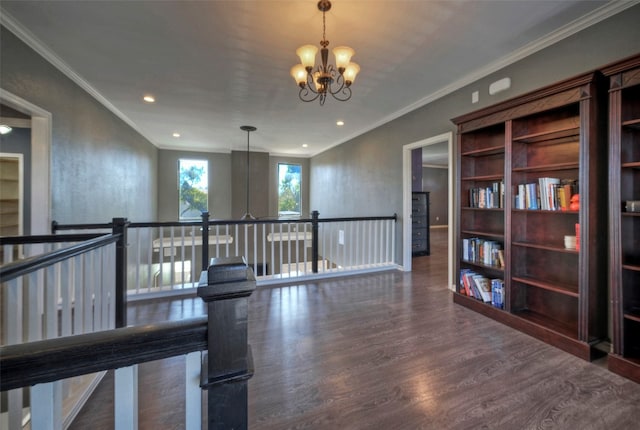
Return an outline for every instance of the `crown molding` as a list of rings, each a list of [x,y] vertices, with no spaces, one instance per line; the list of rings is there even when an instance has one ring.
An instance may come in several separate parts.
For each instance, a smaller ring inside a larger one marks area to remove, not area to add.
[[[134,122],[118,109],[113,104],[91,85],[31,32],[5,10],[0,7],[0,24],[6,28],[28,46],[36,52],[100,103],[143,137],[156,147],[160,147],[153,140],[144,134]]]

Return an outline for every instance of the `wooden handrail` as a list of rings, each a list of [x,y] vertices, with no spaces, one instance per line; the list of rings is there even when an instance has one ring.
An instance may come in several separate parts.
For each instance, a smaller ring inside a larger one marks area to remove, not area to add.
[[[104,233],[83,233],[81,234],[49,235],[14,236],[0,237],[0,246],[7,245],[20,245],[31,244],[54,243],[75,242],[79,242],[88,240],[103,236],[104,236]]]
[[[119,368],[207,349],[207,316],[198,318],[121,328],[111,330],[0,347],[0,389],[4,391],[96,372]]]
[[[314,218],[297,218],[293,219],[273,218],[261,218],[252,220],[245,220],[231,219],[227,220],[211,219],[208,222],[209,226],[234,224],[243,225],[247,224],[251,225],[256,224],[289,224],[312,223]],[[197,221],[192,221],[146,222],[130,222],[128,226],[132,228],[163,227],[197,226],[202,225],[202,221]],[[387,220],[397,221],[397,213],[389,216],[342,217],[324,218],[318,218],[318,222],[333,222],[356,221]],[[60,224],[54,221],[53,230],[81,230],[83,229],[112,228],[112,223],[98,224]]]
[[[0,283],[4,283],[23,275],[52,265],[70,258],[115,242],[121,237],[118,235],[109,234],[102,235],[75,245],[53,251],[40,255],[16,261],[0,266]]]

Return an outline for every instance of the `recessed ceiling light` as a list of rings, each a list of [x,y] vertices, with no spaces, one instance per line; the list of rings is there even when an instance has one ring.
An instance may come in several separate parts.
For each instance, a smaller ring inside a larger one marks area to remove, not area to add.
[[[144,101],[148,103],[154,103],[155,101],[155,97],[151,95],[145,95],[143,98]]]
[[[337,126],[343,126],[345,124],[343,120],[338,120],[336,123]]]
[[[171,135],[175,138],[177,138],[181,137],[181,134],[177,132],[175,132]]]
[[[2,124],[1,126],[0,124],[0,134],[4,135],[9,133],[12,131],[12,127],[11,127],[7,125]]]
[[[308,144],[304,143],[306,144],[302,144],[303,149],[304,148],[307,148],[308,146]]]

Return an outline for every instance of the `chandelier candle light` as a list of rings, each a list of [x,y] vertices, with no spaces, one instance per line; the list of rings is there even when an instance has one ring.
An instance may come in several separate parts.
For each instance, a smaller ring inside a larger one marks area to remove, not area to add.
[[[355,63],[349,61],[355,53],[352,48],[345,46],[340,46],[333,49],[336,65],[328,64],[328,49],[329,41],[325,40],[326,26],[325,13],[331,9],[331,2],[327,0],[320,0],[317,5],[318,9],[323,12],[323,38],[320,44],[321,64],[314,68],[318,48],[313,45],[304,45],[296,50],[296,54],[300,57],[301,63],[292,67],[291,74],[300,88],[299,96],[302,101],[309,102],[319,99],[320,105],[324,104],[328,93],[339,101],[348,101],[352,96],[351,86],[361,68]]]

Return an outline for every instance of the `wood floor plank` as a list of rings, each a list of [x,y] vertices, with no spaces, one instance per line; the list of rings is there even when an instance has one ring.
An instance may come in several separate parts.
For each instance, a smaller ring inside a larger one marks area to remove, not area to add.
[[[446,287],[446,231],[432,230],[432,255],[413,259],[414,269],[411,273],[389,272],[296,285],[258,288],[250,298],[249,337],[255,361],[255,375],[249,382],[249,420],[251,429],[621,429],[637,429],[640,422],[640,385],[607,371],[601,362],[589,363],[453,303]],[[184,358],[180,357],[141,366],[141,429],[181,429],[184,400],[179,400]],[[130,321],[191,317],[205,311],[196,298],[160,304],[135,305],[130,311]],[[71,428],[97,430],[114,428],[99,414],[83,412]],[[110,396],[107,380],[95,393],[88,408],[93,408]]]

